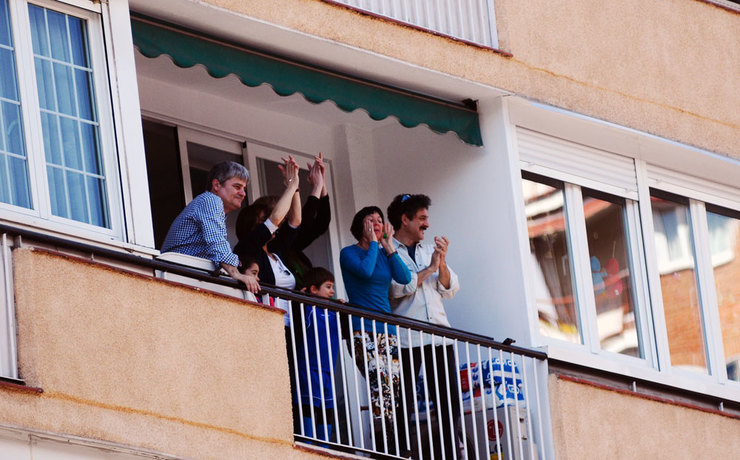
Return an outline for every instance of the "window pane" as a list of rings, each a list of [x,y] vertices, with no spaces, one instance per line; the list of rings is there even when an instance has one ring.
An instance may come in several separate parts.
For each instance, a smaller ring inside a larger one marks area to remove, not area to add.
[[[2,0],[0,3],[0,46],[6,46],[10,47],[12,44],[10,29],[10,22],[9,17],[8,4],[7,0]]]
[[[77,69],[75,72],[75,80],[77,99],[78,116],[85,120],[92,121],[96,118],[92,112],[93,108],[92,99],[91,100],[92,94],[90,86],[91,82],[89,71]]]
[[[72,69],[70,66],[58,63],[53,63],[54,91],[56,92],[57,106],[57,111],[72,116],[76,116],[77,114],[74,96]]]
[[[42,111],[41,115],[42,123],[42,128],[44,135],[44,144],[46,160],[49,163],[62,166],[62,157],[61,140],[58,128],[58,117]]]
[[[83,122],[79,123],[81,134],[82,153],[84,164],[84,170],[89,173],[95,174],[99,174],[101,170],[96,153],[98,150],[98,145],[96,137],[97,130],[95,126]]]
[[[730,216],[730,213],[708,212],[707,217],[711,247],[712,261],[725,357],[728,375],[731,380],[740,381],[740,218]]]
[[[49,183],[52,213],[57,216],[68,218],[70,217],[68,210],[65,190],[66,188],[63,171],[61,168],[47,166],[47,173]]]
[[[12,49],[0,46],[0,98],[9,99],[15,101],[19,101],[16,77],[16,71]]]
[[[69,16],[69,32],[71,37],[70,40],[72,48],[72,57],[74,64],[84,67],[88,66],[86,37],[85,22],[79,19]]]
[[[689,223],[688,205],[667,198],[653,195],[651,199],[654,227],[655,246],[659,271],[671,361],[672,365],[706,373],[707,369],[704,334],[699,302],[695,271],[694,251]]]
[[[539,317],[540,333],[545,336],[552,337],[576,343],[582,343],[581,335],[573,292],[573,284],[564,205],[564,193],[561,186],[552,186],[522,178],[522,183],[529,236],[531,256],[535,267],[535,293]]]
[[[29,14],[31,23],[33,48],[34,54],[45,56],[50,56],[45,14],[45,9],[33,5],[29,5]]]
[[[67,28],[66,15],[50,10],[46,10],[48,25],[48,33],[50,38],[51,52],[51,57],[57,60],[65,62],[70,62],[70,46]]]
[[[597,317],[597,327],[601,348],[608,351],[639,357],[643,357],[643,348],[638,339],[632,289],[632,279],[627,249],[627,242],[625,230],[625,200],[584,189],[582,191],[590,260]]]
[[[26,154],[19,96],[17,83],[14,51],[10,26],[8,4],[5,0],[0,0],[0,202],[27,208],[32,207]]]
[[[52,214],[103,227],[109,226],[105,180],[100,149],[98,124],[92,89],[92,69],[89,65],[86,24],[84,20],[29,4],[39,98],[42,109],[42,123]],[[52,60],[44,45],[48,41]]]
[[[66,174],[67,184],[69,192],[70,217],[75,220],[83,222],[90,222],[87,205],[87,197],[84,176],[75,172],[67,170]]]
[[[83,170],[82,163],[78,127],[78,122],[65,117],[58,117],[60,121],[63,150],[64,166],[78,170]]]

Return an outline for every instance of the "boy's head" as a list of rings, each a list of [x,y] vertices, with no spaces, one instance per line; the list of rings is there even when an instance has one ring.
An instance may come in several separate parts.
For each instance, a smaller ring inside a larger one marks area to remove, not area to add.
[[[307,293],[326,298],[333,298],[335,293],[334,284],[334,277],[332,273],[326,269],[321,267],[311,267],[305,274],[303,278],[303,283]]]

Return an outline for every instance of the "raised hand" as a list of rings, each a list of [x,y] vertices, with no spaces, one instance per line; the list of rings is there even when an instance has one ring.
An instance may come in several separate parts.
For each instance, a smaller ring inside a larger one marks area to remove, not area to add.
[[[444,263],[448,249],[449,244],[449,240],[444,236],[439,237],[434,237],[435,247],[435,253],[439,253],[440,262]]]
[[[322,166],[317,161],[312,164],[308,163],[309,174],[307,179],[308,183],[312,185],[312,194],[318,198],[320,197],[321,193],[325,186],[324,180],[324,176],[322,172]]]
[[[292,155],[289,155],[287,159],[282,157],[283,165],[278,165],[278,166],[283,176],[283,182],[286,187],[294,185],[297,187],[298,185],[298,173],[299,169],[298,165]]]
[[[363,238],[369,242],[378,241],[373,226],[372,215],[367,215],[363,220]]]
[[[381,244],[388,254],[391,254],[395,250],[393,246],[393,241],[394,229],[390,223],[386,222],[383,227],[383,234],[380,240]]]

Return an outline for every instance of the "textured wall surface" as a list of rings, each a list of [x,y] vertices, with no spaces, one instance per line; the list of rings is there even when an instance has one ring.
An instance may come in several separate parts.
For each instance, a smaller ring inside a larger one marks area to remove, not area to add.
[[[45,390],[39,395],[0,389],[0,423],[128,445],[190,458],[304,458],[312,455],[293,447],[290,397],[281,312],[221,296],[76,259],[28,248],[14,251],[15,286],[20,374],[27,384]]]
[[[712,413],[636,397],[562,379],[553,374],[549,379],[549,391],[556,455],[558,459],[632,458],[639,459],[690,459],[703,458],[722,459],[735,458],[740,450],[740,420]]]
[[[549,2],[538,0],[495,0],[500,48],[513,54],[511,58],[486,50],[398,25],[317,0],[205,0],[211,4],[272,23],[374,52],[448,74],[483,83],[556,106],[732,156],[740,157],[740,49],[740,14],[697,0],[620,1],[564,0]]]

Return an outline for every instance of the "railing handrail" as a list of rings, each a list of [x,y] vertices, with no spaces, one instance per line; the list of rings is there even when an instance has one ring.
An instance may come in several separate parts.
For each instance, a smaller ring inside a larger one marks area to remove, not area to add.
[[[387,323],[449,338],[467,341],[471,343],[503,350],[538,359],[547,359],[547,354],[544,352],[499,342],[490,337],[449,327],[441,326],[401,316],[370,311],[356,305],[326,299],[261,283],[263,292],[274,296],[318,306],[342,313]],[[243,289],[244,285],[239,281],[214,273],[173,263],[75,241],[0,223],[0,233],[6,233],[35,241],[85,253],[155,270],[159,270],[191,278],[237,289]]]

